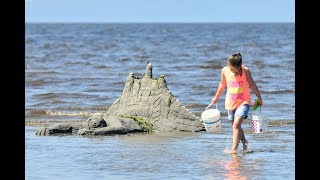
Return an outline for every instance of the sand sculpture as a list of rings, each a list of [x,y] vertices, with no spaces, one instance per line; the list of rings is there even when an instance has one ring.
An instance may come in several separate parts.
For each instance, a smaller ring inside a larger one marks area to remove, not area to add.
[[[120,134],[124,134],[138,132],[163,132],[184,131],[195,132],[204,130],[204,127],[198,117],[197,117],[186,109],[184,105],[181,104],[169,90],[164,75],[162,75],[158,78],[153,78],[152,73],[152,65],[150,62],[147,66],[143,77],[139,77],[132,73],[129,74],[121,96],[116,99],[104,115],[93,115],[84,122],[78,122],[60,123],[47,127],[43,127],[37,130],[36,135],[50,135],[60,133],[70,133],[82,135],[97,135]]]

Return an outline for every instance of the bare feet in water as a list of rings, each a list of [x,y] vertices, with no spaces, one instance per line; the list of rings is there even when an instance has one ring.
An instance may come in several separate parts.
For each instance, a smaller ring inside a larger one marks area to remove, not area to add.
[[[235,150],[225,150],[225,153],[230,154],[236,154],[238,152]]]
[[[246,151],[248,146],[248,141],[246,140],[242,142],[243,144],[243,151]]]
[[[241,142],[243,143],[243,152],[246,152],[248,147],[248,141],[246,140]],[[231,150],[233,149],[229,150],[225,150],[225,153],[230,154],[236,154],[237,152],[237,150]]]

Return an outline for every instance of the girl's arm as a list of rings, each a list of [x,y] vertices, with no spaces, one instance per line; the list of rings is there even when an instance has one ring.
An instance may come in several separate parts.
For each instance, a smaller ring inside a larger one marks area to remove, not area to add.
[[[245,71],[247,79],[249,86],[253,91],[257,97],[259,101],[259,104],[262,105],[262,100],[260,92],[255,82],[252,77],[251,72],[248,68],[246,69],[245,70]]]
[[[214,97],[212,98],[211,103],[214,104],[215,104],[223,92],[226,86],[226,79],[224,73],[224,67],[221,71],[221,79],[219,85],[217,89],[217,91]]]

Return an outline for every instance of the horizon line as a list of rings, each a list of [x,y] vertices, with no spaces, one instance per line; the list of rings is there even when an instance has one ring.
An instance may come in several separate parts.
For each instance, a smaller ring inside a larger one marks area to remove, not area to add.
[[[105,23],[106,24],[171,24],[175,23],[180,24],[200,24],[219,23],[295,23],[295,21],[193,21],[195,22],[189,21],[145,21],[25,21],[25,24],[32,23],[54,23],[58,24],[62,23],[71,24],[77,23],[82,24],[84,23],[89,24]]]

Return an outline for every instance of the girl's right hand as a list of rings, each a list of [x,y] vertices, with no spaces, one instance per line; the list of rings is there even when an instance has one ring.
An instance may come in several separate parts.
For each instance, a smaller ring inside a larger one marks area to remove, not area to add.
[[[214,96],[214,98],[212,98],[211,103],[214,104],[218,101],[217,100]]]

